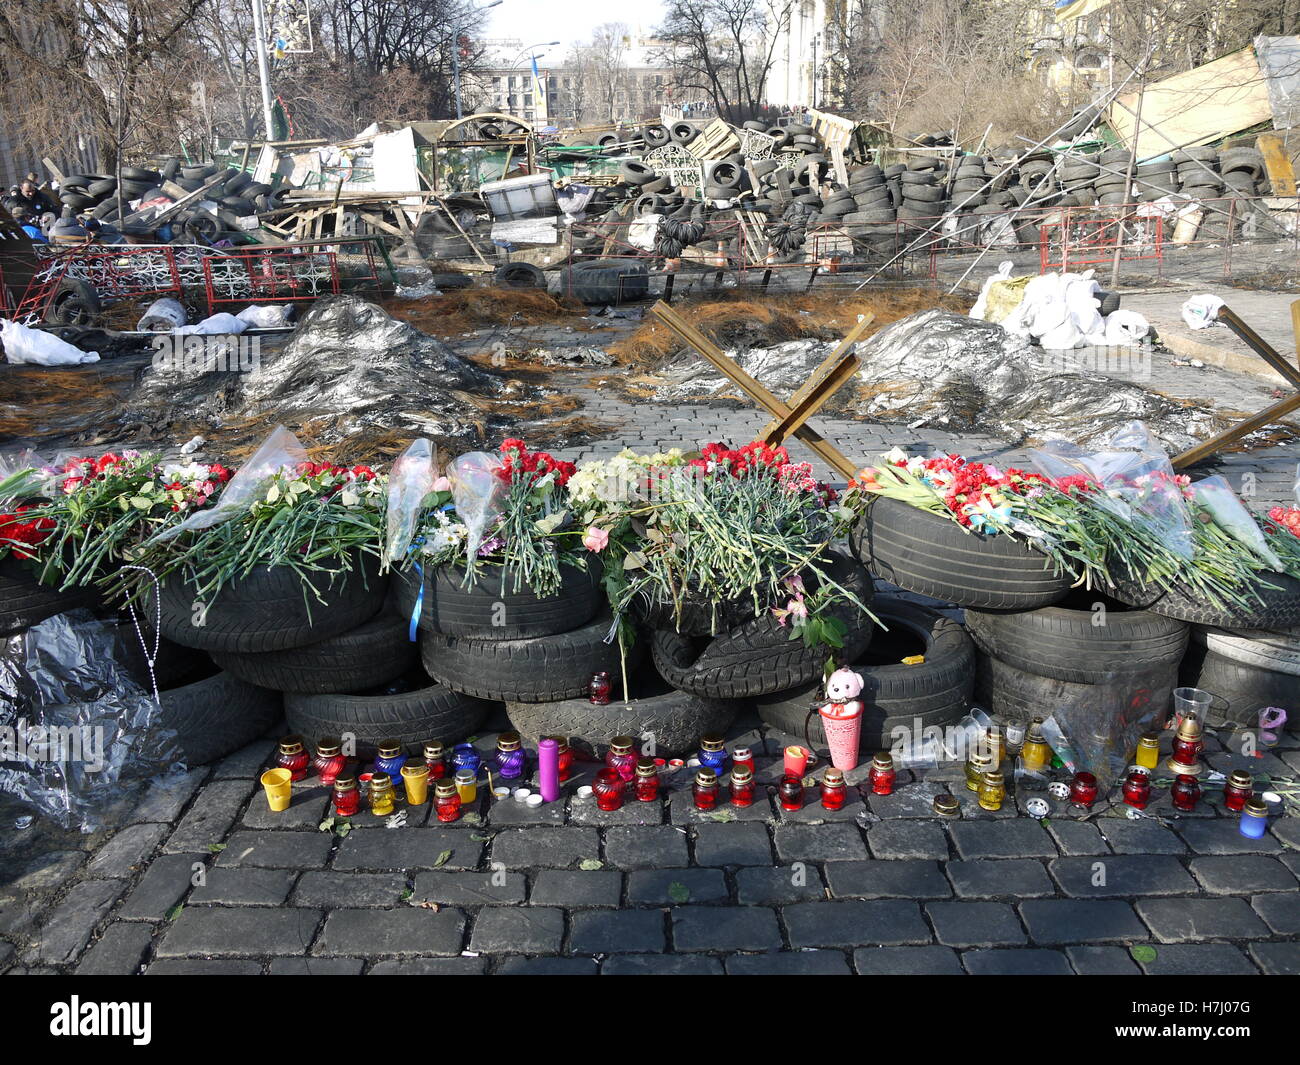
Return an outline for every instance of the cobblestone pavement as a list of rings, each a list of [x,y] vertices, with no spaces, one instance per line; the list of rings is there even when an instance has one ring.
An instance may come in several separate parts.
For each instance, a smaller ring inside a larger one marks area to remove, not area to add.
[[[0,865],[0,967],[16,973],[674,973],[1300,973],[1300,817],[1276,817],[1263,840],[1246,840],[1212,793],[1193,814],[1175,817],[1165,794],[1136,822],[1110,807],[1082,819],[1056,800],[1042,822],[1022,813],[1027,789],[995,815],[979,811],[955,767],[908,774],[888,797],[852,793],[842,812],[821,809],[814,788],[798,813],[783,812],[764,794],[752,808],[702,814],[692,808],[684,770],[660,799],[606,814],[573,793],[594,768],[581,762],[562,802],[541,807],[481,795],[473,816],[446,827],[430,821],[428,807],[408,808],[404,827],[389,829],[367,812],[344,837],[319,828],[328,808],[325,789],[304,781],[286,813],[270,814],[256,777],[274,748],[269,739],[166,786],[155,783],[113,833],[70,839],[66,849]],[[1240,765],[1281,777],[1300,771],[1300,735],[1289,733],[1261,759],[1233,756],[1211,737],[1206,761],[1217,770]],[[752,744],[762,782],[778,778],[781,750],[790,739],[744,718],[728,732],[732,743]],[[930,809],[933,795],[951,785],[964,806],[959,821],[941,822]],[[490,752],[496,735],[484,732],[475,745]]]

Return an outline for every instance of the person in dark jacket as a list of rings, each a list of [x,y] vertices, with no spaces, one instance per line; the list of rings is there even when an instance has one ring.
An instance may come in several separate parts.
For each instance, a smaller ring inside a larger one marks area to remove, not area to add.
[[[34,217],[39,217],[47,212],[58,213],[58,206],[51,197],[37,186],[31,174],[16,189],[11,191],[7,203],[10,208],[19,207]]]
[[[34,243],[48,243],[46,236],[35,223],[27,211],[20,207],[16,207],[11,210],[11,214],[14,220]]]

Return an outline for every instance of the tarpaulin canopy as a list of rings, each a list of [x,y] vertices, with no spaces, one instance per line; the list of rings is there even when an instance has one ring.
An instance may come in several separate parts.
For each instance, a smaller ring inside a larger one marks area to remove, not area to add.
[[[1279,130],[1300,127],[1300,36],[1287,36],[1271,37],[1261,36],[1256,38],[1254,44],[1259,64],[1267,79],[1268,96],[1272,111],[1274,127]]]

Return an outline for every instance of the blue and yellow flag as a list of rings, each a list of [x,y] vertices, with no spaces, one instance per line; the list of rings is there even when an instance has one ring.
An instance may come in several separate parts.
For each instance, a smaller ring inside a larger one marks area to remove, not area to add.
[[[547,98],[547,90],[545,82],[538,70],[536,54],[531,59],[534,88],[534,119],[543,123],[548,119]]]
[[[1055,6],[1055,13],[1057,21],[1077,20],[1109,6],[1112,0],[1058,0]]]

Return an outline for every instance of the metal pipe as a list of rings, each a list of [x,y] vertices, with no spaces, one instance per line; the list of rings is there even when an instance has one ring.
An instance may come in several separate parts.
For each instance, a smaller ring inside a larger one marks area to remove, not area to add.
[[[264,119],[266,140],[269,142],[274,140],[272,103],[267,52],[268,41],[262,0],[251,0],[252,7],[256,54]]]

